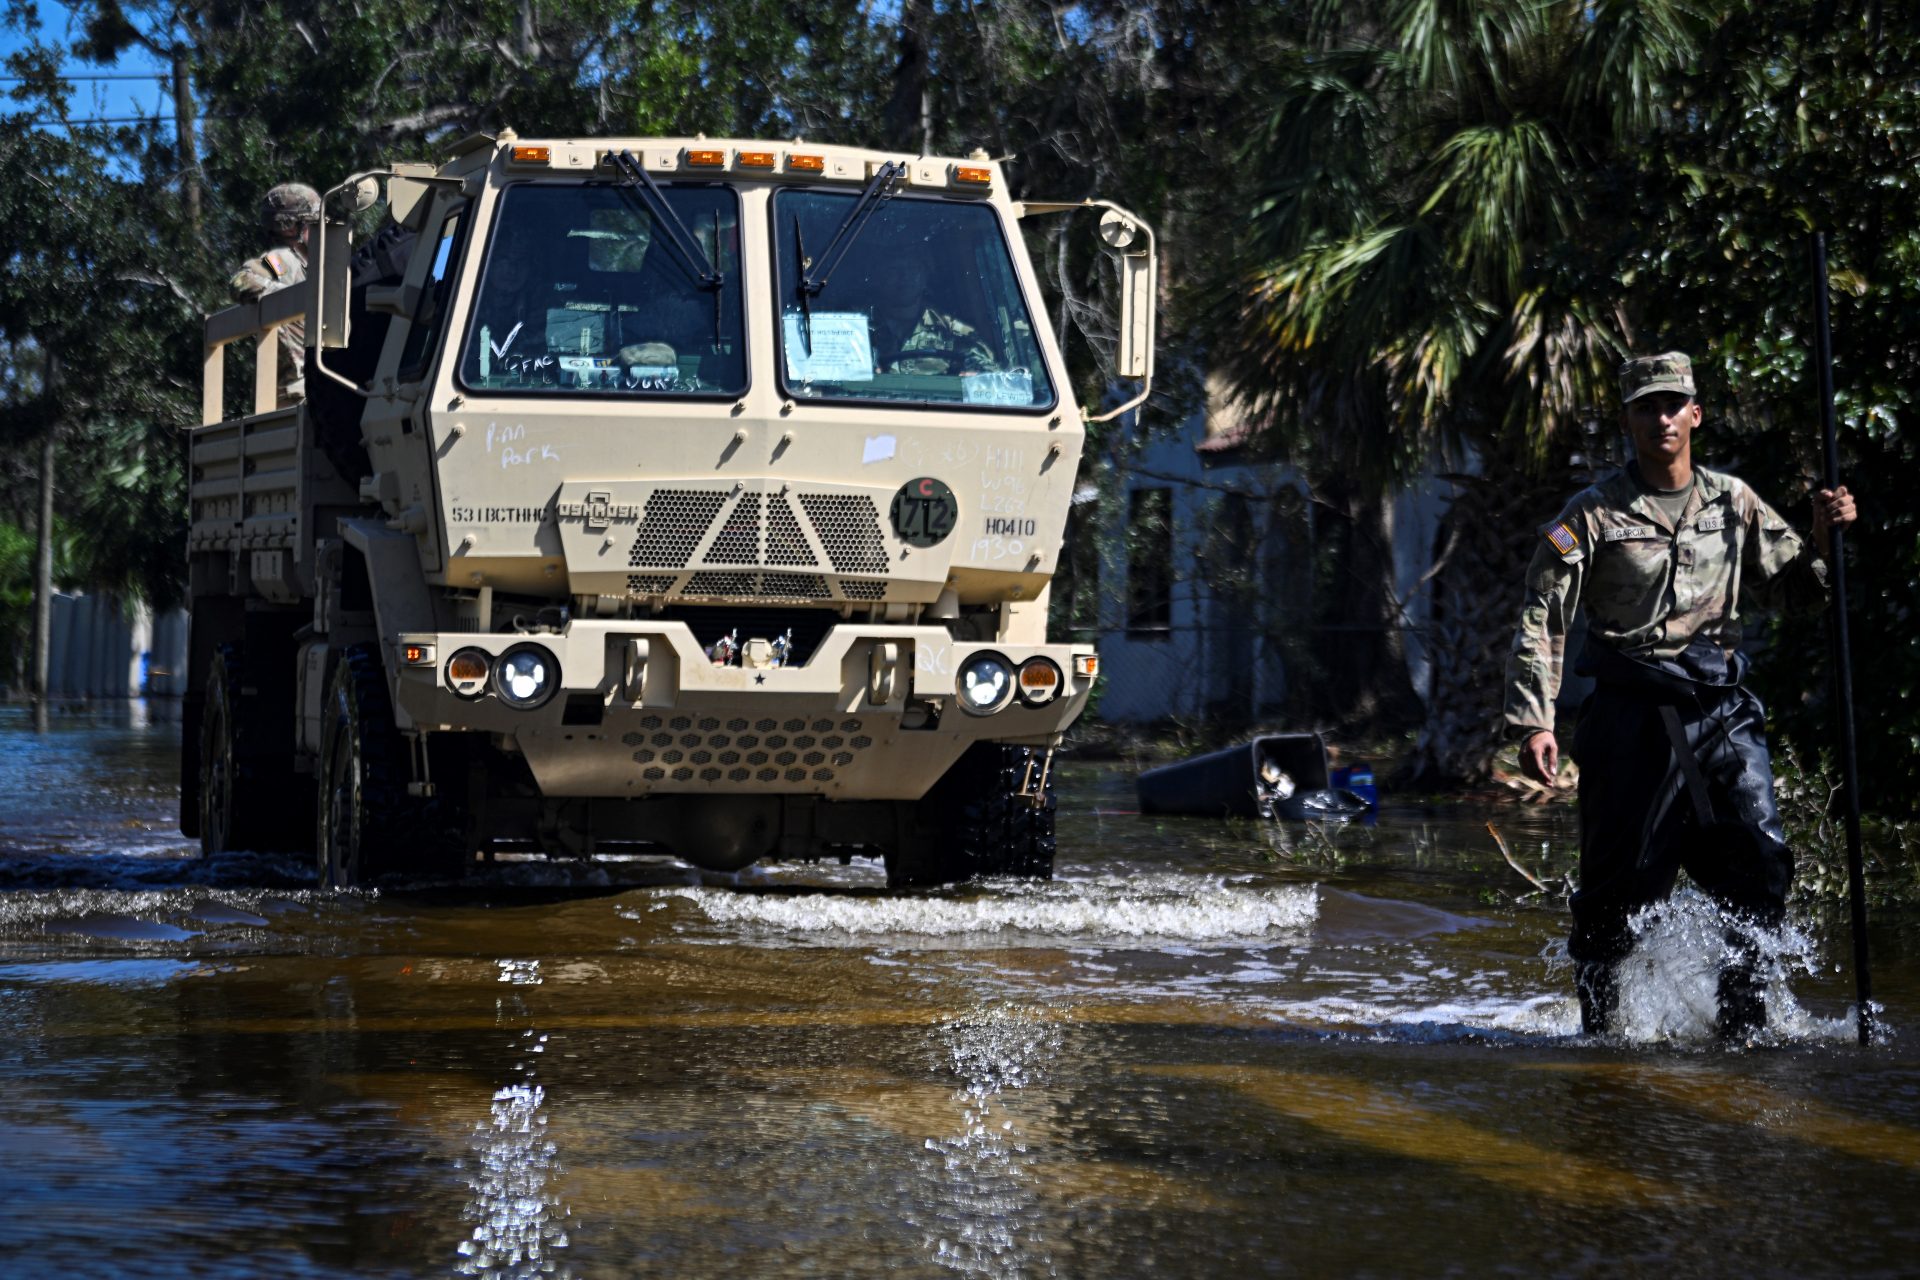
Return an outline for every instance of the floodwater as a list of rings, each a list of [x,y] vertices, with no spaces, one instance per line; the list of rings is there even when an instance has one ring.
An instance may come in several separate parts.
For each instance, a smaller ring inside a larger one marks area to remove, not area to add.
[[[1557,947],[1565,916],[1502,862],[1482,824],[1496,820],[1520,861],[1550,877],[1572,860],[1569,812],[1387,809],[1375,827],[1329,831],[1137,817],[1126,771],[1070,762],[1061,770],[1060,875],[1054,882],[889,895],[876,866],[799,865],[704,879],[670,862],[498,863],[469,884],[323,894],[297,860],[241,855],[203,863],[174,825],[175,726],[132,716],[63,719],[41,740],[11,708],[0,713],[0,1074],[0,1276],[1199,1276],[1359,1274],[1913,1274],[1920,1248],[1920,1055],[1915,1055],[1916,949],[1911,919],[1888,916],[1872,936],[1884,1032],[1870,1050],[1853,1044],[1844,922],[1808,918],[1768,945],[1779,970],[1767,1042],[1728,1050],[1708,1036],[1717,924],[1689,900],[1648,922],[1624,996],[1628,1033],[1607,1043],[1583,1039]]]

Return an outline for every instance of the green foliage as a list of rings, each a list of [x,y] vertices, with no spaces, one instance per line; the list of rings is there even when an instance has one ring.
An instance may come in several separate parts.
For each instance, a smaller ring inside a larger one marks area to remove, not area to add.
[[[1920,236],[1911,217],[1920,116],[1920,15],[1910,7],[1839,8],[1816,0],[1504,4],[1455,0],[1386,0],[1314,9],[1315,23],[1258,94],[1246,168],[1262,172],[1248,227],[1252,256],[1224,286],[1216,331],[1224,364],[1309,474],[1390,488],[1457,443],[1469,446],[1485,472],[1557,501],[1551,470],[1582,444],[1580,418],[1613,411],[1613,371],[1620,354],[1678,348],[1693,353],[1710,422],[1698,445],[1702,462],[1739,471],[1804,530],[1819,468],[1808,231],[1830,233],[1843,472],[1862,503],[1852,550],[1856,679],[1869,807],[1908,812],[1920,801],[1920,652],[1910,633],[1920,609],[1920,458],[1909,430],[1920,336]],[[1823,623],[1780,619],[1770,625],[1756,676],[1781,732],[1804,746],[1831,741],[1833,715]],[[1480,556],[1456,559],[1436,583],[1437,606],[1516,590],[1480,572]],[[1440,772],[1481,772],[1494,743],[1428,743],[1429,764]],[[1437,653],[1438,668],[1486,663],[1499,637],[1452,636],[1459,653]],[[1531,500],[1506,506],[1513,539],[1551,509]],[[1470,707],[1430,706],[1431,723],[1492,725]],[[1488,509],[1451,517],[1450,530],[1488,524]]]
[[[1279,63],[1257,108],[1264,116],[1245,163],[1268,177],[1253,194],[1251,259],[1236,262],[1215,319],[1221,354],[1244,399],[1271,417],[1312,467],[1349,474],[1377,488],[1409,477],[1446,445],[1467,442],[1499,460],[1544,458],[1550,442],[1604,395],[1628,338],[1608,302],[1610,262],[1573,249],[1604,242],[1626,211],[1611,199],[1642,124],[1660,114],[1662,88],[1677,79],[1696,47],[1697,31],[1685,7],[1654,0],[1633,4],[1547,3],[1528,5],[1393,0],[1327,9],[1299,50]]]
[[[33,572],[37,541],[34,531],[0,519],[0,686],[19,686],[27,667],[33,612]],[[53,572],[55,584],[65,585],[74,581],[73,556],[76,544],[72,528],[56,521]]]
[[[24,665],[25,647],[31,626],[33,590],[32,585],[32,569],[35,541],[31,533],[9,523],[0,523],[0,684],[10,684]]]
[[[1842,782],[1829,757],[1822,755],[1809,765],[1789,744],[1774,755],[1775,794],[1789,843],[1795,854],[1794,896],[1809,902],[1845,902],[1849,893],[1848,848],[1844,820],[1839,811]],[[1920,832],[1911,821],[1868,815],[1862,821],[1863,877],[1869,902],[1881,904],[1920,902]]]
[[[1920,650],[1912,635],[1920,604],[1920,446],[1907,424],[1920,420],[1911,370],[1920,360],[1920,230],[1912,218],[1920,116],[1920,12],[1887,5],[1876,41],[1867,15],[1802,0],[1784,4],[1735,3],[1722,6],[1695,72],[1678,87],[1676,127],[1649,139],[1641,185],[1666,197],[1624,238],[1620,283],[1642,350],[1676,347],[1693,351],[1710,419],[1698,445],[1709,465],[1730,467],[1757,485],[1800,529],[1809,526],[1806,494],[1822,473],[1808,232],[1816,227],[1828,233],[1841,476],[1859,498],[1861,521],[1848,539],[1854,683],[1866,809],[1891,814],[1920,812]],[[1775,730],[1808,754],[1831,749],[1836,734],[1827,621],[1773,619],[1756,663],[1756,682],[1768,704]]]
[[[0,163],[21,179],[0,186],[0,364],[9,374],[0,385],[0,440],[13,464],[0,474],[0,513],[18,529],[37,522],[40,442],[50,431],[56,437],[56,513],[76,535],[64,569],[79,586],[128,592],[162,603],[177,599],[185,562],[181,536],[184,497],[177,428],[191,418],[197,372],[194,348],[179,340],[201,317],[189,290],[204,283],[199,258],[170,198],[112,166],[118,156],[145,167],[154,162],[139,131],[77,127],[64,132],[35,129],[16,118],[0,122]]]

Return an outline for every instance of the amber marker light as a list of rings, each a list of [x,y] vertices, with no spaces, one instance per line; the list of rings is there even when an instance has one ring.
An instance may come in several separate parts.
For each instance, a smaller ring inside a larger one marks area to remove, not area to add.
[[[990,185],[992,177],[991,169],[980,167],[956,166],[954,172],[955,181],[962,183],[984,185]]]
[[[703,150],[689,150],[686,154],[686,161],[689,166],[698,167],[724,167],[726,163],[726,152],[719,150]]]
[[[786,167],[790,172],[824,173],[824,157],[820,155],[806,154],[789,154],[786,159]]]
[[[457,652],[450,661],[446,670],[447,684],[458,696],[469,699],[476,698],[485,693],[491,670],[491,656],[483,651],[472,647]]]
[[[551,149],[546,146],[514,146],[511,151],[511,162],[523,164],[545,164],[551,161]]]
[[[1064,681],[1059,667],[1048,658],[1035,657],[1028,660],[1017,669],[1017,695],[1022,703],[1030,707],[1039,707],[1051,702],[1061,691]]]
[[[775,166],[775,158],[774,153],[766,151],[741,151],[736,154],[736,162],[740,167],[770,169]]]
[[[405,663],[409,665],[431,665],[434,660],[434,651],[432,646],[418,643],[408,643],[403,646],[403,654]]]
[[[1100,664],[1098,654],[1078,654],[1073,657],[1073,665],[1076,676],[1085,679],[1092,679],[1098,676]]]

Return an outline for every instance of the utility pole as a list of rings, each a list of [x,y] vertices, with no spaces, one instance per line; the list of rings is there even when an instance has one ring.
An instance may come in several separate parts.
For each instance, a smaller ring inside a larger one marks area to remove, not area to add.
[[[57,433],[60,419],[58,389],[60,366],[57,352],[47,352],[44,392],[49,409],[41,447],[39,479],[39,505],[34,580],[32,679],[31,688],[34,705],[34,729],[44,734],[49,728],[50,694],[49,688],[52,603],[54,480]]]
[[[175,43],[171,56],[171,74],[174,103],[178,162],[181,169],[182,192],[190,228],[197,238],[202,227],[202,196],[196,133],[196,106],[193,95],[186,46]]]

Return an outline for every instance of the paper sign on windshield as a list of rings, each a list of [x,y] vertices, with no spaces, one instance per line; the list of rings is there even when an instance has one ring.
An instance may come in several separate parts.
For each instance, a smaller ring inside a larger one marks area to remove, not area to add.
[[[961,385],[966,403],[1027,406],[1033,403],[1033,383],[1030,371],[1023,369],[972,373],[962,377]]]
[[[848,382],[873,380],[874,362],[867,315],[857,312],[812,312],[810,325],[798,310],[783,315],[786,373],[789,380]]]

